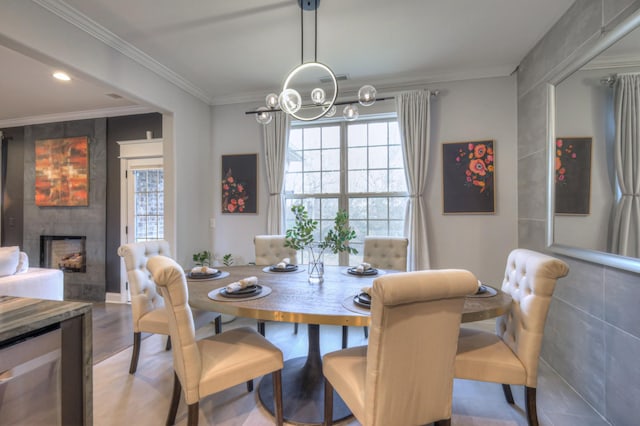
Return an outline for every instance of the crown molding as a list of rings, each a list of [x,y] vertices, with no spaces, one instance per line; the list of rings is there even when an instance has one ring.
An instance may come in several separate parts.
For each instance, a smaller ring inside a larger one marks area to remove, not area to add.
[[[592,70],[614,68],[640,67],[640,56],[636,54],[632,55],[612,55],[597,57],[593,59],[580,69],[584,70]]]
[[[32,1],[114,49],[185,91],[206,103],[211,105],[212,99],[206,92],[139,49],[127,42],[98,23],[61,0],[32,0]]]
[[[58,122],[100,118],[105,117],[111,117],[129,115],[143,114],[158,111],[147,106],[135,105],[136,106],[118,107],[72,112],[59,113],[42,115],[38,116],[24,117],[12,119],[0,120],[0,128],[5,128]]]

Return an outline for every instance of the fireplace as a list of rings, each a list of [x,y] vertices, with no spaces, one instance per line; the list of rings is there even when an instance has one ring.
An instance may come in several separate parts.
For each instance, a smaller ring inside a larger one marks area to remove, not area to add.
[[[61,269],[65,272],[86,272],[86,236],[58,236],[42,235],[40,238],[40,267]]]

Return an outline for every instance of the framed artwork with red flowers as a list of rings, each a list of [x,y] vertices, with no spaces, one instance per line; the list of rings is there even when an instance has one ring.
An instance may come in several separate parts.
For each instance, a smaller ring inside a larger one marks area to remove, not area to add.
[[[222,155],[222,174],[221,191],[222,197],[221,201],[222,209],[222,213],[231,213],[235,214],[248,213],[257,213],[257,154],[243,154],[239,155]]]
[[[486,213],[495,213],[495,148],[493,139],[467,142],[443,143],[443,210],[445,214]]]
[[[555,144],[555,213],[570,215],[588,215],[590,211],[590,189],[592,137],[557,137]]]

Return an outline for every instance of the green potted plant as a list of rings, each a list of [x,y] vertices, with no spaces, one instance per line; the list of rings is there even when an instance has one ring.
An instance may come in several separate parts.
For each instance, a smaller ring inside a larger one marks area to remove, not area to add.
[[[210,251],[205,250],[205,251],[194,253],[192,258],[196,266],[208,267],[211,266],[212,262],[212,255]]]
[[[291,207],[291,211],[295,214],[294,227],[286,230],[285,239],[285,246],[299,250],[309,249],[310,262],[309,263],[309,280],[315,282],[322,282],[324,270],[323,257],[325,250],[329,250],[333,253],[347,252],[351,254],[358,254],[357,250],[349,246],[349,242],[356,237],[356,232],[348,225],[348,213],[344,210],[338,210],[335,217],[333,228],[329,230],[322,240],[316,242],[314,239],[314,233],[318,227],[318,222],[310,218],[306,209],[303,205],[298,204]]]

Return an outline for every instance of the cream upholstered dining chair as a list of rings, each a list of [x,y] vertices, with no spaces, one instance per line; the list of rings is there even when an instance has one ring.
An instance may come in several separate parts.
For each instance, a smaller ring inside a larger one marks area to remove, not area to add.
[[[171,256],[169,243],[163,239],[143,242],[124,244],[118,248],[118,255],[124,259],[131,299],[133,327],[133,352],[129,372],[133,375],[136,371],[139,358],[142,332],[161,334],[169,336],[168,320],[163,299],[156,290],[156,286],[147,267],[148,259],[156,255]],[[198,328],[214,320],[216,334],[221,332],[221,319],[220,314],[204,311],[195,311],[195,317]],[[166,350],[171,348],[171,341],[168,337]]]
[[[434,422],[438,425],[449,425],[451,415],[454,359],[465,296],[477,292],[477,279],[471,272],[463,270],[430,270],[384,275],[373,281],[371,312],[371,334],[367,346],[349,348],[327,354],[323,358],[323,371],[325,378],[325,426],[332,423],[333,388],[339,394],[359,422],[365,426],[410,425],[426,424]]]
[[[265,266],[278,264],[285,258],[289,258],[291,264],[297,264],[297,250],[285,246],[285,235],[256,235],[254,238],[255,260],[256,265]],[[265,321],[258,321],[258,330],[264,337],[265,333]],[[295,323],[294,330],[297,334],[299,324]]]
[[[273,379],[273,389],[276,424],[283,425],[281,370],[283,366],[283,353],[255,331],[247,327],[232,329],[208,338],[196,341],[194,324],[191,309],[188,304],[188,293],[184,271],[173,259],[163,256],[156,256],[148,260],[148,266],[165,299],[165,308],[169,322],[169,329],[173,344],[174,388],[166,424],[174,424],[182,390],[188,407],[188,426],[197,425],[199,414],[199,401],[206,396],[245,382],[250,393],[253,389],[253,379],[272,372]]]
[[[501,290],[513,296],[511,311],[496,320],[496,332],[492,333],[468,328],[461,328],[455,365],[455,378],[501,383],[507,403],[514,404],[510,385],[525,385],[525,407],[529,426],[538,425],[536,402],[536,395],[538,362],[548,310],[557,279],[566,276],[569,271],[567,264],[553,257],[525,249],[515,249],[509,254]]]
[[[400,271],[407,271],[407,255],[408,239],[403,237],[372,236],[368,236],[364,238],[363,262],[369,263],[372,267],[380,269],[388,269]],[[348,344],[348,327],[343,325],[342,332],[342,348],[346,348]],[[368,327],[362,328],[366,339],[368,336]]]

